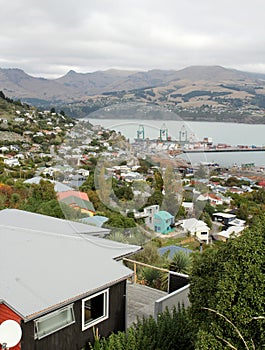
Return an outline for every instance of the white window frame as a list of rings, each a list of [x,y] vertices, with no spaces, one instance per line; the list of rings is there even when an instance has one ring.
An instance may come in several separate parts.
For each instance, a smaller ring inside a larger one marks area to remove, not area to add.
[[[37,339],[41,339],[62,329],[74,323],[75,323],[75,317],[73,308],[73,304],[72,304],[60,309],[34,320],[34,338]],[[73,320],[69,322],[61,325],[61,326],[56,327],[48,332],[44,334],[38,329],[38,324],[45,320],[52,319],[53,317],[58,315],[58,314],[63,312],[67,310],[69,310],[71,314],[71,319]]]
[[[109,318],[109,289],[104,289],[106,290],[101,291],[86,298],[82,300],[82,331],[83,331],[105,320]],[[103,315],[96,319],[89,322],[85,323],[85,302],[89,300],[102,294],[103,294],[103,311],[104,309]]]

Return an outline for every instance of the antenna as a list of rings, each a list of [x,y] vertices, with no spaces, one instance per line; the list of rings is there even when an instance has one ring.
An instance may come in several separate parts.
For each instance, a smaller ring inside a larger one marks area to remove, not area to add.
[[[16,321],[12,320],[5,320],[0,326],[0,344],[2,344],[2,349],[7,349],[16,346],[19,342],[21,338],[22,334],[22,331],[20,326]]]

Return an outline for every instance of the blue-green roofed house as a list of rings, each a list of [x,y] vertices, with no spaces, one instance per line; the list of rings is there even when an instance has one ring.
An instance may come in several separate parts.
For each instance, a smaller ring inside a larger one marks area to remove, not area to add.
[[[175,222],[175,218],[169,212],[165,211],[160,211],[154,215],[154,226],[155,232],[163,234],[167,234],[171,232],[173,230]]]

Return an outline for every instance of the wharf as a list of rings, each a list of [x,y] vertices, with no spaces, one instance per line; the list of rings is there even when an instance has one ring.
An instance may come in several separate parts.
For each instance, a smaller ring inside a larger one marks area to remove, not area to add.
[[[228,152],[263,152],[265,151],[265,147],[254,147],[256,148],[246,147],[242,148],[238,147],[232,147],[228,148],[211,148],[193,149],[182,149],[181,148],[180,153],[204,153],[208,152],[209,153]]]

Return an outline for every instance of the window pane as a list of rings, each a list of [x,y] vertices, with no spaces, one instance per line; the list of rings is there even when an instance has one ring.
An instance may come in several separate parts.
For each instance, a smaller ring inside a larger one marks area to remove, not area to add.
[[[104,316],[104,294],[100,294],[99,296],[93,297],[85,302],[85,324],[100,317]]]
[[[39,319],[35,321],[36,331],[36,335],[38,339],[39,339],[58,330],[67,326],[75,322],[73,310],[73,305],[72,305],[68,307],[50,314]]]
[[[83,330],[107,318],[108,318],[108,290],[99,293],[86,299],[84,299],[82,304],[83,306]]]

